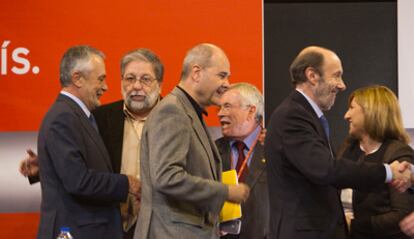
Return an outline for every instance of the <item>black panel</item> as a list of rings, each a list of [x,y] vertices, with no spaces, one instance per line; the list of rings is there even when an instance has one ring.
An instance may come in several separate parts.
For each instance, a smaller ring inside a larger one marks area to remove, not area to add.
[[[371,84],[380,84],[388,86],[397,94],[397,7],[396,2],[383,2],[369,3],[264,3],[265,62],[265,101],[266,119],[268,119],[275,108],[289,93],[293,89],[290,83],[288,67],[300,50],[309,45],[319,45],[334,50],[342,60],[344,71],[344,79],[348,89],[344,92],[339,93],[334,107],[326,114],[330,124],[333,143],[337,148],[348,133],[348,125],[343,117],[347,109],[347,100],[350,93],[357,88]]]

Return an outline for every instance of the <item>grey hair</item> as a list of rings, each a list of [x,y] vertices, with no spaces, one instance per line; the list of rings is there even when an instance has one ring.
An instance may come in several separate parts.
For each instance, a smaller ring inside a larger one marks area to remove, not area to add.
[[[323,52],[328,52],[326,51],[332,52],[331,50],[318,46],[310,46],[302,50],[290,65],[290,69],[291,81],[294,86],[306,82],[307,78],[305,74],[306,68],[310,67],[314,68],[317,73],[321,76],[323,76],[323,72],[322,67],[324,63],[324,56]]]
[[[228,91],[232,90],[236,90],[240,93],[242,103],[241,101],[242,106],[255,106],[256,108],[256,113],[255,118],[258,123],[261,124],[263,119],[264,109],[264,102],[263,97],[261,93],[254,85],[247,83],[236,83],[231,85]]]
[[[218,49],[222,50],[216,46],[212,44],[207,43],[203,43],[197,45],[188,51],[184,59],[181,76],[181,81],[185,80],[189,75],[191,71],[191,67],[195,64],[197,64],[202,68],[206,68],[210,66],[211,64],[211,58],[213,55],[213,53]]]
[[[126,66],[131,62],[136,61],[142,61],[150,63],[153,67],[156,79],[159,83],[162,83],[163,79],[164,71],[164,67],[161,61],[157,55],[155,53],[148,49],[144,48],[140,48],[131,51],[125,54],[122,58],[120,62],[121,72],[121,76],[123,76],[124,75]]]
[[[106,57],[103,52],[99,50],[89,46],[85,45],[79,45],[70,48],[65,52],[61,60],[60,65],[60,82],[63,87],[70,85],[72,81],[72,74],[76,71],[80,72],[87,75],[90,71],[92,67],[90,63],[93,56],[97,56],[103,59]]]

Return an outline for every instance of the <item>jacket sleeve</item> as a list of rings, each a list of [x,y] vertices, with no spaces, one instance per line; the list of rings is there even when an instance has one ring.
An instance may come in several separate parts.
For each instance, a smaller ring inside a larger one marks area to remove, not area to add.
[[[56,120],[54,120],[46,137],[47,152],[52,162],[55,171],[58,177],[62,182],[64,189],[74,196],[84,199],[95,200],[105,202],[120,202],[126,199],[128,192],[128,178],[124,175],[111,173],[104,171],[91,169],[86,163],[87,152],[85,139],[79,132],[82,128],[77,117],[73,114],[69,113],[65,113],[57,116]],[[104,162],[104,158],[98,158],[99,153],[93,155],[98,156],[93,160]]]
[[[187,169],[187,160],[192,160],[199,161],[203,160],[201,152],[198,158],[189,158],[188,154],[191,146],[191,140],[196,140],[192,134],[194,134],[191,120],[185,112],[172,104],[162,106],[156,113],[152,115],[151,121],[146,123],[149,146],[150,144],[149,157],[151,182],[155,190],[169,197],[190,203],[197,207],[217,214],[221,209],[227,195],[228,191],[227,187],[222,183],[196,175],[192,175]],[[199,170],[210,170],[210,168],[201,169]]]
[[[414,210],[414,196],[408,192],[400,193],[390,186],[388,190],[390,203],[386,212],[378,215],[352,220],[351,229],[358,231],[364,231],[369,230],[372,234],[370,235],[375,235],[383,237],[391,236],[400,233],[399,222],[407,215]],[[385,155],[384,157],[387,163],[391,163],[395,160],[402,161],[406,161],[413,163],[412,149],[408,145],[400,146],[395,149],[391,149],[392,151],[390,156]]]
[[[356,163],[349,160],[342,160],[335,159],[324,139],[322,135],[318,134],[315,123],[309,113],[304,110],[292,110],[287,116],[284,123],[282,123],[285,127],[281,129],[282,135],[281,137],[284,151],[287,159],[297,169],[309,180],[316,184],[323,185],[331,185],[340,188],[344,188],[369,189],[372,185],[376,185],[385,182],[385,169],[383,165],[360,162]],[[271,147],[279,147],[281,146],[275,145]],[[359,179],[364,178],[364,180]]]

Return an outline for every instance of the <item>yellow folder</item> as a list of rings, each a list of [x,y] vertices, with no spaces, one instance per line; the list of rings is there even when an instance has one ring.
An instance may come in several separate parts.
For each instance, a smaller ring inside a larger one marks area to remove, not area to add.
[[[241,218],[242,215],[241,210],[241,205],[239,204],[233,203],[226,201],[224,204],[222,209],[220,213],[220,222],[224,222],[232,220]],[[233,168],[233,170],[226,171],[222,173],[222,183],[229,185],[233,185],[238,184],[237,172]]]

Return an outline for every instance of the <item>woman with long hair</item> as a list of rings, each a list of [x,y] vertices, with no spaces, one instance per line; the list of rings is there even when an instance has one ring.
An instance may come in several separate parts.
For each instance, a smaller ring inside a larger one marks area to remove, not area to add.
[[[372,162],[380,164],[386,163],[390,163],[396,160],[401,161],[407,161],[413,164],[413,151],[409,145],[409,137],[403,126],[399,104],[396,96],[390,89],[384,86],[375,85],[355,90],[349,97],[348,106],[348,110],[345,115],[345,119],[349,122],[349,137],[345,142],[338,155],[352,160],[361,161]],[[365,191],[353,190],[352,200],[353,214],[353,219],[346,221],[350,222],[350,238],[355,239],[376,239],[381,238],[392,239],[409,238],[402,233],[399,227],[399,222],[414,209],[414,196],[409,194],[408,192],[400,193],[386,183],[372,188],[370,191]]]

